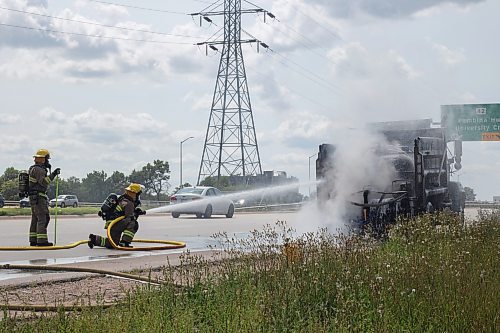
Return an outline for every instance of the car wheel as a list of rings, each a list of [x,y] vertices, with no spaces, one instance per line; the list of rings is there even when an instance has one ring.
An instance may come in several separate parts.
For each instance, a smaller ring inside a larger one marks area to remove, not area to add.
[[[171,213],[171,214],[173,218],[178,218],[180,215],[180,213],[174,212]]]
[[[234,214],[234,205],[232,204],[230,204],[228,211],[226,215],[227,218],[232,218]]]
[[[79,205],[75,202],[73,205],[73,208],[77,208],[78,206]]]
[[[61,208],[65,208],[65,206],[66,206],[64,202],[61,202],[60,205]]]
[[[212,214],[212,206],[210,205],[209,204],[206,208],[204,215],[204,218],[210,218]]]
[[[200,213],[196,213],[196,217],[198,218],[202,218],[203,216],[204,215]]]

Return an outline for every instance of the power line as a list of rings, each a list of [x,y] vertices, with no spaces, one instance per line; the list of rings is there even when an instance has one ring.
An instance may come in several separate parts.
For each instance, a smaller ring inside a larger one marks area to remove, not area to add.
[[[86,0],[92,2],[93,2],[110,5],[114,5],[116,6],[129,8],[142,10],[149,11],[165,13],[176,14],[183,15],[187,15],[187,13],[181,12],[172,11],[168,10],[158,9],[128,5],[122,4],[104,1],[96,0]]]
[[[296,95],[310,102],[319,106],[328,111],[331,111],[331,107],[329,107],[313,99],[308,97],[303,94],[292,88],[288,85],[286,88]],[[265,78],[266,78],[266,74],[257,70],[253,67],[252,71]],[[296,71],[296,73],[303,76],[307,79],[311,80],[313,82],[320,84],[322,84],[304,75],[300,72]],[[280,61],[284,66],[288,67],[293,70],[295,70],[294,69],[290,67],[285,63]],[[217,49],[216,53],[221,54],[223,54],[218,50]]]
[[[323,24],[322,24],[309,15],[304,12],[298,7],[294,5],[290,5],[293,7],[300,13],[304,16],[308,18],[316,24],[328,32],[337,39],[339,38],[338,35],[329,28]],[[290,1],[286,0],[285,1],[289,3],[289,2]]]
[[[3,26],[16,28],[30,30],[35,30],[39,31],[55,33],[71,35],[82,36],[94,38],[98,38],[115,40],[119,40],[139,42],[153,43],[162,44],[167,44],[188,45],[192,45],[192,43],[186,42],[180,42],[160,41],[150,40],[138,39],[126,38],[106,36],[97,35],[93,35],[81,33],[68,32],[56,30],[31,27],[22,26],[0,23],[0,26]]]
[[[339,89],[341,88],[337,86],[333,84],[332,84],[320,76],[311,71],[295,61],[290,59],[290,58],[283,55],[271,49],[271,52],[281,57],[307,73],[312,76],[314,77],[321,82],[322,82],[322,85],[327,86],[331,89]]]
[[[214,10],[222,5],[222,0],[216,0],[216,1],[212,3],[208,6],[201,10],[200,13],[210,10]]]
[[[0,6],[0,9],[21,13],[37,16],[50,18],[54,19],[67,21],[80,23],[85,24],[110,28],[130,31],[134,31],[147,33],[161,35],[171,36],[176,37],[200,38],[204,38],[200,36],[194,36],[178,34],[174,34],[162,32],[158,32],[140,29],[136,29],[124,27],[115,26],[92,22],[85,21],[66,18],[54,16],[32,12],[15,9],[3,7]]]

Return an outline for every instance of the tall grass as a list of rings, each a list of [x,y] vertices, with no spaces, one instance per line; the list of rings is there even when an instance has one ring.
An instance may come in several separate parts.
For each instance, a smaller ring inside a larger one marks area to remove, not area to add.
[[[402,221],[390,230],[387,241],[379,242],[361,236],[347,237],[330,235],[322,231],[292,240],[286,225],[280,223],[261,232],[255,231],[249,239],[241,240],[230,239],[223,235],[225,251],[216,263],[186,252],[179,267],[165,267],[164,278],[172,283],[157,289],[141,288],[130,294],[126,302],[111,309],[93,309],[76,315],[61,312],[56,315],[24,321],[8,318],[0,322],[0,331],[5,332],[284,332],[499,332],[500,290],[499,262],[500,214],[483,215],[479,221],[464,225],[461,220],[453,215],[442,214],[437,216],[424,216],[411,220]]]

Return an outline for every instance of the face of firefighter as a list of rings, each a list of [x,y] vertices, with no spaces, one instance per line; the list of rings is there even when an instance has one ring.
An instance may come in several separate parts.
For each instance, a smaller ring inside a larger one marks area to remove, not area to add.
[[[40,164],[45,164],[45,160],[46,161],[44,157],[35,157],[34,159],[35,163]]]
[[[133,199],[135,200],[137,196],[138,195],[134,192],[126,190],[126,192],[127,196],[128,196]]]

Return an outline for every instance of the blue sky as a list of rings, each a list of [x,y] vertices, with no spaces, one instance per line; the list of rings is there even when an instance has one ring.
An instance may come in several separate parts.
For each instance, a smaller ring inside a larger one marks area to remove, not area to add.
[[[126,173],[155,159],[167,160],[171,166],[172,188],[179,184],[179,142],[190,136],[195,137],[183,144],[183,180],[193,183],[197,178],[219,57],[193,45],[217,33],[223,21],[214,17],[215,24],[201,26],[186,13],[198,12],[213,1],[201,0],[170,1],[148,0],[112,0],[104,2],[144,7],[163,11],[143,10],[87,0],[0,0],[0,51],[0,88],[2,100],[0,111],[0,170],[10,166],[25,168],[31,163],[33,151],[42,146],[52,150],[53,164],[62,168],[62,177],[83,177],[92,170],[121,171]],[[440,119],[440,104],[499,103],[498,81],[500,50],[498,43],[500,2],[493,0],[416,1],[342,0],[257,0],[251,2],[272,12],[278,20],[263,20],[262,15],[249,15],[244,18],[245,30],[270,45],[274,52],[257,52],[255,46],[244,46],[245,61],[263,170],[284,170],[303,181],[308,179],[308,157],[316,152],[319,143],[330,142],[350,128],[361,127],[367,122],[427,118]],[[488,142],[465,142],[460,181],[474,188],[480,199],[491,200],[492,195],[500,195],[500,144]],[[135,30],[113,29],[101,25],[119,26]],[[134,42],[130,38],[160,42]],[[84,35],[98,35],[114,38],[95,38]],[[54,31],[77,33],[82,35],[61,34]],[[74,21],[94,22],[93,25]]]

